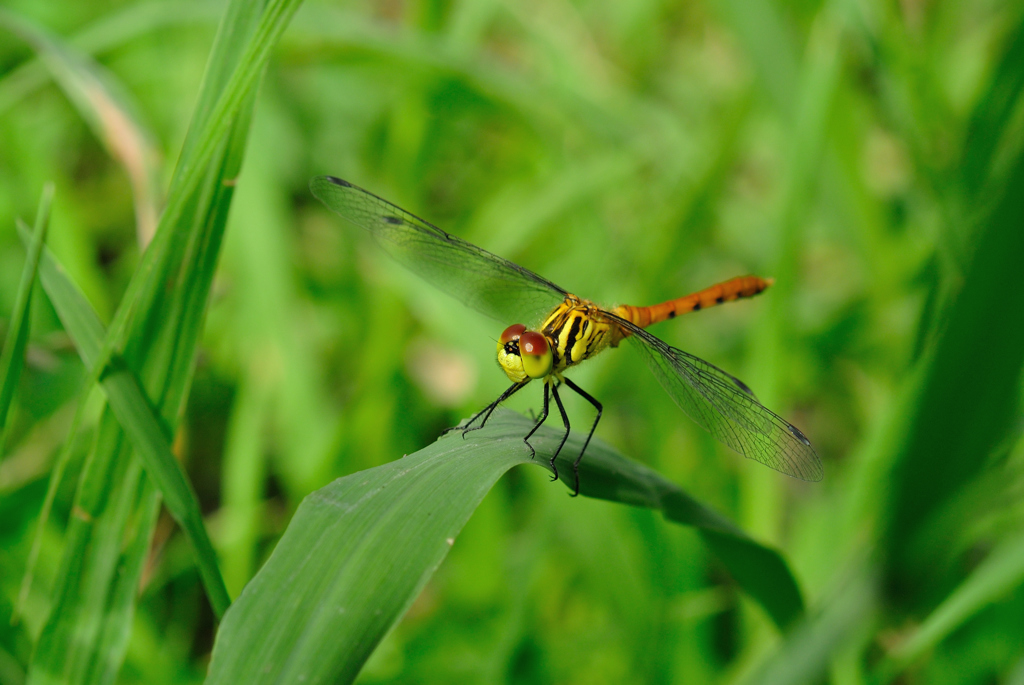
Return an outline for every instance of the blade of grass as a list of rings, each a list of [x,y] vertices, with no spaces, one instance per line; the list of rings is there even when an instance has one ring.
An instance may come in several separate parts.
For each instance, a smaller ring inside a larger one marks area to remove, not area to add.
[[[245,2],[231,2],[214,47],[215,54],[204,80],[204,86],[172,185],[167,204],[154,240],[144,254],[109,328],[93,374],[101,373],[115,350],[124,348],[128,340],[134,313],[138,310],[155,319],[156,303],[164,297],[168,279],[177,280],[178,270],[185,267],[186,275],[200,273],[206,284],[199,289],[208,289],[220,239],[230,202],[233,180],[240,167],[256,83],[270,55],[270,51],[299,5],[299,0],[271,0],[261,15]],[[209,269],[201,270],[185,258],[199,258],[195,251],[186,255],[190,243],[194,250],[204,246],[206,255],[212,255]],[[248,42],[244,31],[224,30],[225,26],[250,26],[255,15],[260,20]],[[237,59],[237,68],[230,69],[239,46],[245,44],[245,50]],[[205,228],[202,239],[190,233],[188,228]],[[196,301],[195,293],[183,288],[186,298]],[[222,91],[218,87],[226,72],[230,73]],[[179,376],[179,390],[187,384],[187,379]],[[226,56],[217,59],[217,50],[224,50]],[[172,326],[164,325],[160,329],[175,330]]]
[[[786,24],[784,12],[772,3],[759,0],[750,4],[731,2],[724,6],[748,56],[768,87],[768,95],[784,127],[789,131],[786,153],[786,174],[781,186],[777,213],[763,228],[774,237],[768,243],[773,253],[769,272],[778,280],[754,337],[759,342],[751,348],[748,381],[769,407],[779,404],[787,382],[801,363],[792,324],[801,277],[808,215],[813,211],[814,190],[818,183],[827,142],[831,114],[842,72],[841,27],[832,3],[824,3],[814,17],[799,59],[800,42]],[[757,469],[746,469],[741,476],[741,524],[760,537],[771,540],[779,539],[782,529],[784,498],[780,481]],[[748,646],[759,642],[759,635],[768,633],[766,623],[752,616],[744,622]],[[771,38],[779,41],[776,47],[770,43]]]
[[[856,636],[873,620],[879,609],[879,593],[870,578],[861,573],[851,578],[831,600],[824,603],[821,611],[800,622],[787,636],[785,640],[765,662],[757,665],[749,677],[742,681],[748,685],[797,685],[822,682],[831,661],[849,639]]]
[[[234,185],[244,152],[257,81],[274,44],[297,5],[297,0],[281,0],[264,6],[239,0],[230,4],[216,40],[199,101],[217,103],[207,117],[200,106],[190,133],[198,142],[184,153],[156,236],[143,256],[93,362],[93,381],[106,372],[111,360],[118,359],[111,379],[121,384],[129,368],[138,374],[136,401],[158,411],[143,437],[151,448],[161,448],[157,437],[173,434],[187,394],[196,346]],[[110,682],[115,677],[126,648],[145,544],[152,537],[154,496],[135,460],[122,457],[124,439],[111,412],[102,419],[100,435],[80,480],[76,501],[82,502],[83,519],[73,519],[56,588],[56,600],[33,658],[31,678],[41,681],[80,682]],[[142,410],[138,407],[118,407],[121,418]],[[129,500],[128,508],[117,505]]]
[[[35,49],[58,83],[110,155],[124,167],[131,185],[135,205],[136,229],[140,244],[147,244],[155,231],[157,221],[159,156],[153,144],[154,137],[143,122],[132,99],[116,79],[96,62],[40,28],[10,12],[0,9],[0,23],[19,35]]]
[[[985,184],[1000,180],[992,177],[999,173],[1001,148],[1010,143],[1012,157],[1019,154],[1020,138],[1019,126],[1012,126],[1024,83],[1024,21],[1018,23],[1006,40],[1006,48],[983,96],[973,111],[967,130],[967,138],[964,144],[964,157],[960,170],[963,182],[969,193],[976,195],[985,189]]]
[[[145,395],[135,375],[119,357],[114,357],[101,381],[111,408],[145,465],[147,473],[157,484],[171,514],[183,529],[196,553],[197,566],[215,612],[220,616],[231,603],[218,568],[216,556],[203,524],[198,500],[186,475],[170,449],[170,436]],[[99,355],[104,335],[102,324],[84,296],[64,274],[58,263],[47,250],[39,263],[40,280],[87,368],[91,368]],[[23,236],[28,227],[22,227]]]
[[[783,187],[778,219],[774,220],[778,255],[771,272],[778,280],[766,305],[768,310],[756,333],[758,344],[753,347],[750,382],[768,406],[776,406],[786,379],[794,365],[788,351],[793,349],[792,320],[798,284],[801,278],[801,260],[805,240],[807,217],[812,208],[809,189],[814,188],[826,147],[828,126],[842,65],[839,52],[840,30],[830,6],[826,4],[816,17],[810,33],[795,103],[791,103],[792,146],[788,155],[787,177]],[[753,469],[744,473],[746,515],[743,520],[745,525],[756,526],[758,534],[775,536],[781,514],[779,481]]]
[[[920,626],[913,636],[892,653],[888,659],[879,666],[875,682],[886,683],[895,679],[918,658],[938,645],[942,640],[977,613],[1021,585],[1024,580],[1024,536],[1005,540],[974,570],[972,574],[937,607]]]
[[[29,683],[61,683],[98,682],[97,670],[106,671],[101,665],[116,661],[119,655],[113,650],[95,649],[109,616],[110,587],[116,582],[121,570],[131,566],[123,556],[122,539],[139,502],[136,496],[142,474],[137,461],[133,459],[120,427],[110,412],[106,410],[99,423],[93,448],[85,460],[65,534],[65,551],[61,558],[50,615],[35,646],[29,671]]]
[[[986,457],[1006,438],[1014,423],[1024,359],[1024,317],[1011,315],[1000,318],[998,335],[991,335],[993,302],[1009,314],[1024,311],[1024,290],[1006,287],[1018,277],[1024,242],[1019,220],[1024,214],[1024,155],[1020,155],[1008,177],[1009,181],[1000,201],[975,233],[978,238],[965,283],[951,307],[949,317],[929,359],[919,402],[908,419],[907,436],[891,481],[886,549],[891,551],[887,563],[894,594],[907,587],[919,588],[934,560],[921,555],[912,542],[936,511],[985,467]],[[944,551],[933,547],[935,555]]]
[[[527,418],[503,409],[492,418],[486,429],[462,436],[456,432],[405,458],[344,477],[305,498],[268,561],[229,610],[217,635],[207,683],[314,682],[352,682],[381,638],[404,613],[447,554],[460,530],[498,478],[513,466],[526,463],[545,464],[559,443],[561,432],[544,427],[531,439],[538,453],[533,462],[521,439],[532,425]],[[591,442],[580,470],[582,495],[661,510],[673,522],[696,527],[744,589],[765,607],[781,626],[803,613],[799,592],[782,556],[758,544],[725,519],[646,467],[623,457],[599,440]],[[582,446],[583,436],[572,433],[558,461],[561,474],[571,473],[571,460]]]
[[[256,571],[258,544],[260,539],[258,514],[261,510],[261,503],[266,475],[264,427],[271,416],[268,384],[258,376],[254,380],[241,386],[234,399],[225,446],[221,514],[223,521],[219,544],[226,583],[236,597]]]
[[[377,59],[398,63],[400,67],[421,70],[425,68],[461,79],[483,96],[539,122],[567,122],[585,129],[599,139],[609,138],[624,145],[643,143],[622,137],[623,122],[650,117],[650,104],[638,101],[629,90],[618,91],[619,98],[612,102],[602,101],[591,93],[555,87],[542,81],[525,79],[522,75],[480,55],[468,56],[455,49],[445,40],[367,20],[358,14],[327,5],[310,5],[296,18],[295,29],[288,42],[292,49],[304,51],[315,45],[319,53],[317,59],[322,59],[323,44],[333,45],[347,55],[354,51],[367,53]]]
[[[0,460],[3,460],[6,431],[6,421],[10,405],[13,400],[24,362],[24,355],[29,333],[29,314],[36,275],[48,228],[50,207],[54,191],[53,184],[47,184],[43,189],[31,238],[28,245],[28,253],[17,292],[0,360]]]
[[[27,559],[16,605],[12,613],[12,624],[18,623],[28,601],[43,540],[46,526],[50,516],[57,493],[74,451],[75,438],[81,426],[89,404],[87,397],[82,397],[77,407],[68,432],[68,437],[56,459],[51,472],[43,505],[36,523],[32,545]]]
[[[111,51],[160,30],[180,25],[209,25],[212,29],[223,15],[224,9],[221,2],[190,2],[169,4],[160,2],[144,2],[125,6],[97,20],[66,40],[68,45],[85,54],[95,56]],[[49,82],[48,71],[39,59],[32,59],[7,72],[0,81],[0,115],[9,109]]]
[[[224,228],[220,215],[226,216],[230,201],[233,178],[240,168],[247,125],[250,116],[255,82],[269,57],[269,47],[260,43],[269,39],[276,41],[297,5],[297,0],[278,0],[273,11],[261,13],[249,3],[232,2],[221,26],[190,130],[155,239],[146,251],[121,301],[96,360],[90,385],[97,382],[114,352],[125,347],[136,311],[152,312],[153,303],[167,287],[167,278],[175,278],[173,271],[189,263],[185,258],[189,242],[196,251],[198,226],[204,228],[208,241],[213,227]],[[256,18],[260,19],[256,34],[246,44],[246,29]],[[219,234],[207,245],[219,246]],[[247,51],[237,57],[242,45]],[[216,167],[210,174],[205,173],[210,166]],[[236,60],[240,67],[231,70]],[[188,257],[197,258],[194,250]],[[223,91],[218,87],[226,81]],[[232,179],[225,187],[225,179]]]

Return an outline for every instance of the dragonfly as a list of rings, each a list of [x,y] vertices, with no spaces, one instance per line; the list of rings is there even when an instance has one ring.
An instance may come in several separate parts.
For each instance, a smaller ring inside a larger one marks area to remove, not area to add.
[[[760,403],[745,383],[710,363],[666,343],[645,330],[648,326],[683,314],[762,293],[773,281],[755,276],[738,277],[685,296],[651,306],[622,305],[609,309],[577,296],[529,270],[447,232],[364,189],[334,176],[318,176],[310,182],[311,193],[336,214],[371,233],[378,245],[404,267],[471,308],[502,322],[530,322],[509,324],[497,342],[497,359],[512,385],[467,422],[449,429],[467,432],[483,428],[496,407],[536,379],[543,382],[543,408],[523,440],[534,458],[536,453],[529,440],[548,418],[550,401],[553,397],[566,430],[549,463],[555,481],[559,478],[555,461],[570,434],[570,423],[558,390],[564,385],[595,407],[597,415],[573,464],[574,486],[572,496],[579,495],[579,466],[603,413],[603,405],[564,374],[567,370],[629,339],[665,390],[683,412],[727,447],[779,472],[806,481],[820,481],[823,475],[822,464],[806,435]]]

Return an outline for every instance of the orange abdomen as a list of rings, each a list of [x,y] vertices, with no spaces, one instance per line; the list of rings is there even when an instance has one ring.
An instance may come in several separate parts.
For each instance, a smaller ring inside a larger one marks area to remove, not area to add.
[[[621,305],[612,310],[615,314],[630,321],[641,328],[693,311],[714,306],[745,297],[751,297],[762,292],[773,283],[773,279],[765,279],[755,276],[741,276],[712,286],[686,296],[651,306],[639,307],[628,305]]]

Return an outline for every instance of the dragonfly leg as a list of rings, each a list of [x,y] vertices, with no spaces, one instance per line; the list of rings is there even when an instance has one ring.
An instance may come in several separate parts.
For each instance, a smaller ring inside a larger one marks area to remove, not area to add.
[[[483,428],[490,417],[499,404],[507,399],[520,389],[526,385],[526,382],[514,384],[505,391],[493,402],[476,414],[463,426],[456,426],[445,429],[442,434],[456,430],[461,429],[463,437],[469,432]],[[472,426],[482,415],[484,417],[479,426]]]
[[[551,385],[551,391],[564,423],[565,432],[558,447],[552,456],[550,462],[550,466],[553,472],[552,482],[558,479],[558,473],[555,463],[557,457],[565,443],[569,435],[570,429],[570,425],[567,414],[557,391],[557,385]],[[577,491],[578,489],[578,481],[577,483]]]
[[[580,452],[573,465],[576,486],[573,496],[578,496],[579,492],[579,466],[590,440],[594,433],[603,413],[603,408],[602,404],[581,388],[567,378],[563,378],[566,385],[593,405],[597,411],[597,415]]]
[[[468,422],[464,425],[458,425],[445,428],[441,434],[445,435],[450,432],[462,429],[463,430],[467,429],[485,412],[493,406],[497,404],[497,399],[495,402],[489,405],[472,416]]]
[[[479,426],[464,429],[463,434],[464,438],[467,431],[472,430],[482,429],[500,403],[506,400],[526,385],[530,381],[523,382],[514,384],[508,389],[493,403],[489,406]]]
[[[544,383],[543,406],[542,411],[534,426],[524,438],[523,440],[531,452],[531,459],[535,459],[535,448],[529,443],[529,438],[537,431],[547,418],[549,411],[549,405],[550,385],[546,382]]]

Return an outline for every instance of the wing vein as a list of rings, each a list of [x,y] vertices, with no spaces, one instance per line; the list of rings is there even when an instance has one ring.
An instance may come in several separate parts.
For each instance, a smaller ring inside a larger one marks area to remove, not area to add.
[[[535,323],[564,299],[567,291],[533,272],[457,237],[363,189],[335,177],[319,176],[310,183],[311,192],[335,213],[371,233],[380,246],[394,259],[411,271],[468,306],[504,323]]]

